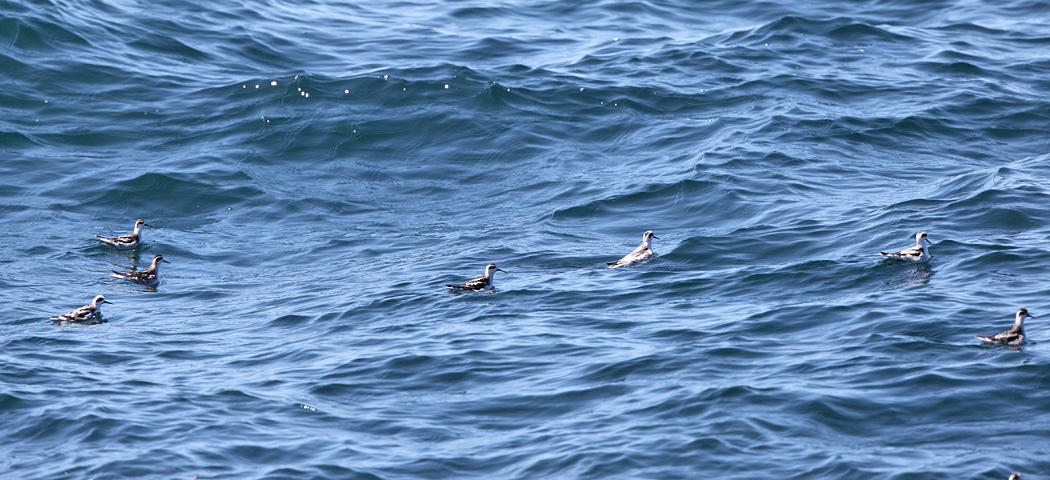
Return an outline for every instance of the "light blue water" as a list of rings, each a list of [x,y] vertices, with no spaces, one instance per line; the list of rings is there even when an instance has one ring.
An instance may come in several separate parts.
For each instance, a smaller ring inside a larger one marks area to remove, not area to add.
[[[826,2],[817,4],[650,2],[245,2],[217,5],[99,1],[0,2],[0,303],[0,476],[14,478],[466,478],[1003,479],[1016,470],[1027,480],[1050,473],[1050,301],[1050,194],[1050,7],[1040,2]],[[1037,317],[1026,324],[1031,343],[1019,349],[984,347],[973,337],[1006,329],[1022,305]],[[170,260],[155,291],[109,278],[111,268],[145,265],[158,252]],[[924,267],[883,262],[878,251],[909,246],[917,230],[929,230],[934,259]],[[104,293],[106,324],[59,327],[47,319],[86,303]],[[99,247],[93,236],[128,233],[137,217],[153,225],[136,254]],[[657,232],[657,260],[624,270],[603,268],[636,246],[647,228]],[[493,293],[453,294],[441,285],[477,277],[490,261],[503,268]]]

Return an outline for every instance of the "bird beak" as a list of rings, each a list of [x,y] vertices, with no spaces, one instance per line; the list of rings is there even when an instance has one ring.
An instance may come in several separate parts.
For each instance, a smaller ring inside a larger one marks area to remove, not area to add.
[[[107,300],[103,300],[102,303],[111,304],[113,303]]]
[[[499,268],[495,268],[495,270],[502,272],[507,273],[506,271]]]
[[[152,228],[152,226],[148,224],[144,223],[143,222],[143,226],[150,227]]]
[[[161,262],[166,263],[171,263],[167,261],[168,260],[162,259],[161,258]]]
[[[658,239],[661,237],[659,237],[654,234],[652,237],[653,238]]]

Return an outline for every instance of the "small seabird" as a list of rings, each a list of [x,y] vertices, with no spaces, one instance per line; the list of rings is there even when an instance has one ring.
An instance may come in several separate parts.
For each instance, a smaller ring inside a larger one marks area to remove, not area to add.
[[[641,244],[628,254],[616,261],[607,263],[610,268],[618,268],[648,261],[656,256],[650,246],[651,239],[658,238],[652,230],[648,230],[643,233],[643,239]]]
[[[479,291],[484,289],[493,287],[494,270],[506,273],[506,272],[498,268],[495,263],[491,263],[486,266],[484,275],[478,278],[456,285],[445,285],[446,288],[454,289]]]
[[[1008,478],[1007,480],[1021,480],[1021,474],[1018,472],[1013,472]]]
[[[105,300],[103,295],[96,295],[90,304],[83,306],[63,315],[52,317],[50,319],[55,320],[75,322],[87,322],[96,318],[101,315],[100,306],[101,303],[113,303]]]
[[[96,236],[100,241],[121,250],[128,250],[136,248],[139,244],[141,239],[140,232],[141,227],[144,226],[151,227],[141,218],[136,221],[133,232],[131,234],[113,237],[108,237]]]
[[[148,285],[154,285],[159,282],[158,271],[158,262],[171,263],[163,259],[163,255],[154,255],[151,265],[146,269],[140,271],[118,272],[113,270],[111,276],[129,280]]]
[[[1014,325],[1011,329],[1001,332],[991,336],[975,336],[980,340],[992,343],[1016,346],[1022,344],[1026,341],[1023,325],[1025,317],[1034,318],[1025,308],[1020,308],[1016,313]]]
[[[926,231],[920,231],[915,235],[916,245],[902,250],[899,252],[879,252],[884,256],[911,262],[924,262],[930,260],[930,254],[929,250],[923,243],[924,240],[928,245],[932,243],[928,240]]]

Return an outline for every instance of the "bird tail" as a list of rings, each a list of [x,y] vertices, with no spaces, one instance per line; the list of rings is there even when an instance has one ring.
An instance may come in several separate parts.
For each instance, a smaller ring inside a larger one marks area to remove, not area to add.
[[[974,336],[978,339],[982,341],[989,342],[995,342],[991,338],[983,336]]]

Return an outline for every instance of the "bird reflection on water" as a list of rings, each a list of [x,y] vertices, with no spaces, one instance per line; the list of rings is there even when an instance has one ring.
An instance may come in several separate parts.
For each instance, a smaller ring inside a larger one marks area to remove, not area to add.
[[[902,284],[915,285],[923,285],[929,282],[935,272],[928,263],[920,263],[896,276],[887,281],[887,285],[898,285]]]

